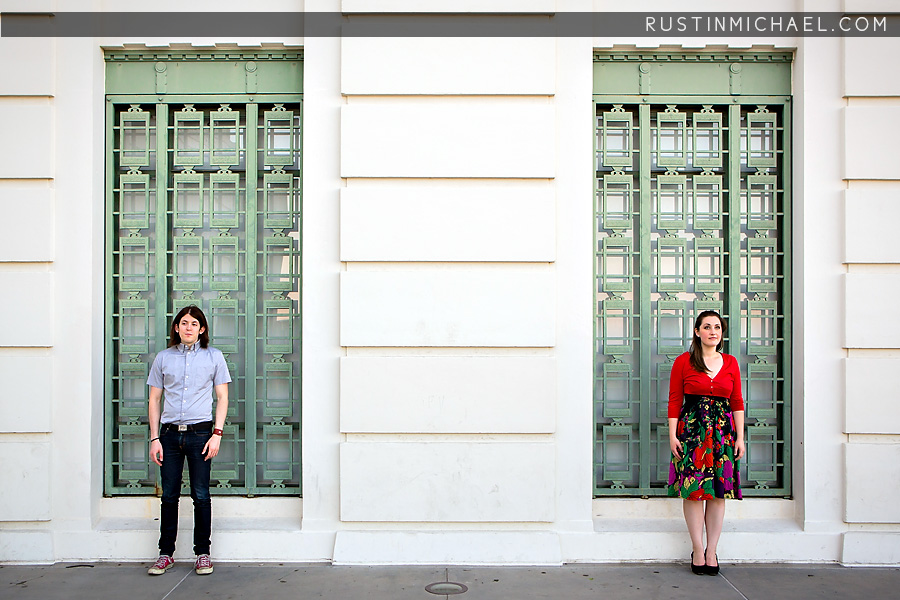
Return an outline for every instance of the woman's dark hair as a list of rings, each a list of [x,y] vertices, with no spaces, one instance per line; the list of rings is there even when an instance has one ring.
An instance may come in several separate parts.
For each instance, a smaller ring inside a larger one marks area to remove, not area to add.
[[[702,344],[696,332],[706,317],[714,317],[718,318],[722,329],[721,336],[716,348],[717,351],[721,352],[724,346],[724,339],[727,328],[727,324],[718,312],[711,310],[702,311],[697,317],[692,332],[692,339],[689,350],[690,356],[690,363],[694,369],[701,373],[706,373],[710,372],[706,365],[702,355]]]
[[[181,338],[176,330],[176,326],[187,313],[198,320],[203,331],[199,335],[200,348],[207,348],[209,341],[209,329],[205,315],[199,307],[195,305],[188,305],[181,309],[174,318],[171,328],[168,346],[171,347],[181,343]]]

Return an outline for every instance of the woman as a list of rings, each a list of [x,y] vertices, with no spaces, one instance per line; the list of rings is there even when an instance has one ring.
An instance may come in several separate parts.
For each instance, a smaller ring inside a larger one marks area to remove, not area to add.
[[[683,497],[683,510],[692,544],[691,569],[694,574],[718,575],[719,570],[716,551],[723,524],[726,499],[741,499],[739,463],[745,452],[744,433],[744,413],[739,366],[735,357],[721,353],[727,325],[716,311],[703,311],[696,318],[690,350],[676,358],[671,372],[668,411],[670,445],[673,457],[670,469],[668,495]],[[704,524],[706,528],[706,545],[702,544]]]

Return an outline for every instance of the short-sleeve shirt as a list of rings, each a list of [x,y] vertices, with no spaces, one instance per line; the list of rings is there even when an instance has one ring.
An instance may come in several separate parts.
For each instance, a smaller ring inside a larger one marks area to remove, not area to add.
[[[180,344],[169,347],[156,355],[146,384],[164,390],[164,400],[161,423],[193,424],[212,420],[212,391],[214,386],[232,382],[231,378],[223,353],[214,347],[201,348],[199,342],[190,347]]]
[[[741,388],[741,376],[737,359],[731,355],[723,354],[723,366],[715,377],[710,377],[708,373],[699,372],[691,365],[689,352],[685,352],[676,359],[673,365],[670,378],[668,409],[668,418],[679,418],[685,394],[729,398],[731,411],[744,411],[744,406]]]

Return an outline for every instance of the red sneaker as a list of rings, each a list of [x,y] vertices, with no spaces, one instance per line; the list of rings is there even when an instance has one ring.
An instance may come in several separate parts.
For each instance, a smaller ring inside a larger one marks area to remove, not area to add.
[[[153,575],[160,575],[164,573],[174,565],[174,559],[170,556],[164,555],[160,555],[153,566],[149,567],[148,574]]]
[[[208,554],[202,554],[197,557],[195,564],[195,571],[197,575],[204,575],[209,574],[213,572],[213,567],[210,558]]]

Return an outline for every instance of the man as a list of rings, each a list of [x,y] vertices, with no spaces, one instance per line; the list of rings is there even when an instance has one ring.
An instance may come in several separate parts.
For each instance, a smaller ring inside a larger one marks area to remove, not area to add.
[[[160,556],[147,573],[160,576],[175,564],[173,559],[178,523],[178,506],[184,461],[188,463],[191,494],[194,506],[194,536],[195,570],[198,575],[212,574],[213,568],[210,558],[211,504],[209,489],[211,460],[219,451],[228,404],[228,388],[231,378],[222,352],[209,346],[207,320],[199,307],[192,305],[180,310],[173,321],[168,347],[156,356],[148,377],[149,395],[150,457],[160,467],[162,490],[159,547]],[[217,400],[214,423],[212,419],[212,391],[214,387]]]

